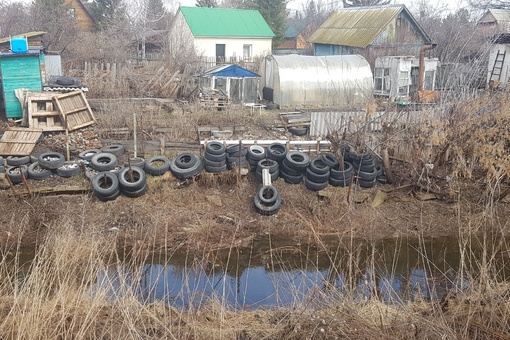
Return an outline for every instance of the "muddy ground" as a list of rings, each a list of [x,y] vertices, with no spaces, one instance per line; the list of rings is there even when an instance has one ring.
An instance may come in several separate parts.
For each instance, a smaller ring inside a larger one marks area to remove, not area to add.
[[[364,189],[354,185],[347,188],[330,187],[326,190],[318,193],[306,189],[304,184],[292,185],[279,180],[274,184],[283,200],[280,212],[272,216],[260,216],[253,208],[253,197],[261,185],[251,174],[239,177],[237,172],[230,171],[217,175],[203,173],[196,181],[181,186],[169,172],[162,177],[148,177],[149,191],[143,196],[135,199],[122,196],[111,202],[101,202],[90,193],[22,196],[17,198],[9,187],[0,190],[2,209],[0,216],[0,243],[4,244],[20,242],[27,246],[37,244],[48,230],[71,224],[80,231],[100,237],[114,235],[118,246],[177,250],[204,251],[248,245],[255,239],[271,237],[284,239],[291,243],[317,243],[326,237],[353,237],[365,238],[457,235],[461,231],[475,231],[485,226],[486,210],[480,199],[484,192],[483,181],[460,179],[455,180],[455,190],[446,196],[432,193],[413,185],[404,166],[395,161],[394,168],[397,181],[393,184],[377,184],[374,188]],[[260,139],[295,138],[277,126],[278,112],[256,117],[248,114],[242,122],[248,127],[242,135],[234,135],[233,138]],[[63,186],[91,189],[90,182],[83,176],[66,179],[55,177],[42,181],[29,180],[29,187],[35,191],[41,188]],[[99,131],[112,127],[113,118],[99,115],[99,124],[85,130],[92,142],[73,146],[72,152],[73,158],[81,150],[100,144]],[[198,117],[187,118],[186,125],[239,122],[239,116],[213,112],[222,121],[215,121],[208,112]],[[47,150],[61,151],[62,136],[58,134],[48,134],[36,147],[34,154]],[[196,132],[185,129],[183,124],[181,136],[173,132],[173,140],[198,144]],[[145,121],[145,133],[148,137],[165,116],[153,113]],[[167,110],[164,125],[178,126],[179,116],[187,111]],[[493,211],[494,216],[508,216],[510,206],[503,201],[497,203]],[[14,188],[17,194],[26,190],[23,184],[17,184]],[[501,226],[508,229],[504,220]]]

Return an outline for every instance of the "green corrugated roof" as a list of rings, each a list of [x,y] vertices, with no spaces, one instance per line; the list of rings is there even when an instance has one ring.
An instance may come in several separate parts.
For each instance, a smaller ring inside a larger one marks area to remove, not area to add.
[[[347,8],[333,13],[312,35],[308,40],[309,42],[323,44],[341,45],[357,47],[366,47],[403,11],[405,11],[409,19],[415,26],[422,35],[425,41],[430,41],[430,39],[415,20],[411,14],[404,5],[393,5],[389,6],[373,6]]]
[[[227,9],[221,8],[193,7],[179,7],[194,36],[221,37],[274,37],[274,34],[260,13],[256,10]]]

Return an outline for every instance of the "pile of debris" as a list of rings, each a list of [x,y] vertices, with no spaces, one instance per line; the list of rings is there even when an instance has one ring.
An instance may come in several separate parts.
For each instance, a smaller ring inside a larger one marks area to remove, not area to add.
[[[102,146],[98,133],[95,132],[94,129],[90,127],[69,133],[67,137],[64,133],[47,134],[39,144],[40,145],[47,149],[65,153],[66,147],[66,138],[69,145],[70,153],[74,154],[87,149],[100,149]]]

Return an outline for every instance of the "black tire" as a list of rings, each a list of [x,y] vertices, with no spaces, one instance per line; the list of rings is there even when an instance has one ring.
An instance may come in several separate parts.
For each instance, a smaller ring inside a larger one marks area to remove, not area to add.
[[[353,177],[349,177],[344,179],[338,179],[330,177],[329,180],[329,184],[336,187],[345,187],[350,185],[352,178]]]
[[[370,172],[366,171],[358,171],[357,174],[360,179],[366,181],[373,181],[375,180],[377,176],[377,172],[375,168],[373,168]]]
[[[370,151],[365,151],[364,153],[360,153],[353,151],[349,149],[347,152],[348,153],[348,157],[354,161],[368,160],[368,159],[372,158],[372,155]]]
[[[388,181],[386,176],[384,175],[377,177],[377,182],[381,184],[388,184]]]
[[[133,192],[138,190],[142,188],[146,183],[146,175],[144,170],[140,168],[136,167],[131,167],[131,173],[129,168],[124,168],[118,175],[120,190],[124,192],[125,191],[129,191]]]
[[[247,159],[252,160],[258,161],[266,158],[266,149],[263,147],[259,145],[251,145],[248,149],[246,157]]]
[[[218,166],[204,165],[204,169],[206,172],[213,173],[219,173],[227,170],[227,164],[225,164]]]
[[[5,173],[6,170],[4,165],[0,165],[0,173]]]
[[[247,160],[245,156],[239,156],[240,155],[232,157],[231,156],[227,156],[226,160],[227,164],[230,163],[239,163],[240,158],[241,159],[241,162],[247,162]]]
[[[104,202],[109,201],[115,200],[116,198],[120,196],[121,193],[120,190],[117,190],[116,192],[109,196],[104,197],[96,194],[96,196],[99,200]]]
[[[125,150],[123,145],[117,144],[113,144],[115,145],[110,145],[106,146],[101,149],[101,152],[105,153],[109,153],[113,154],[118,157],[122,155],[123,154]]]
[[[72,77],[64,76],[59,76],[58,78],[57,76],[56,83],[59,85],[67,86],[74,85],[75,81]]]
[[[330,178],[332,178],[338,180],[344,180],[352,177],[353,168],[352,164],[348,162],[344,162],[343,164],[344,166],[344,170],[339,170],[338,168],[334,168],[330,169]]]
[[[109,171],[114,169],[117,165],[117,157],[114,155],[110,153],[99,153],[95,155],[94,155],[90,161],[90,167],[99,172]]]
[[[308,132],[308,128],[306,127],[288,127],[288,133],[289,131],[292,135],[299,136],[303,136],[307,134]]]
[[[328,173],[329,175],[330,167],[324,163],[321,157],[314,157],[310,162],[308,167],[313,173],[320,174],[324,174]]]
[[[137,190],[133,191],[128,191],[124,190],[123,192],[121,189],[122,194],[130,198],[135,198],[140,197],[146,193],[148,189],[147,183],[145,183],[145,185],[141,188]]]
[[[208,153],[212,155],[221,155],[225,153],[226,151],[226,149],[223,143],[216,141],[211,141],[207,143],[205,149],[206,154]]]
[[[305,178],[305,187],[310,190],[315,191],[319,191],[324,189],[328,186],[328,182],[323,183],[319,183],[311,181],[311,180],[306,177]]]
[[[167,157],[163,156],[155,156],[151,158],[150,158],[145,162],[145,166],[144,168],[146,173],[147,173],[154,176],[160,176],[167,172],[169,169],[170,165],[170,161]]]
[[[303,181],[303,177],[304,177],[302,174],[298,175],[292,175],[288,174],[283,171],[280,171],[280,177],[284,179],[285,181],[286,182],[290,184],[299,184]]]
[[[227,153],[225,152],[221,154],[211,154],[206,152],[203,157],[211,161],[217,162],[226,161]]]
[[[280,195],[278,195],[276,200],[272,204],[266,205],[261,202],[257,194],[254,197],[254,203],[255,209],[259,214],[267,216],[275,214],[279,211],[281,206],[282,200]]]
[[[62,166],[56,169],[56,174],[61,177],[67,178],[75,176],[79,174],[80,174],[81,170],[80,165],[79,163],[72,161],[68,161],[70,162],[65,162]]]
[[[353,161],[353,166],[356,171],[363,171],[370,172],[376,167],[376,163],[375,160],[371,159],[369,160],[371,161],[364,163],[360,163],[357,161]]]
[[[26,165],[21,165],[19,166],[7,167],[6,170],[7,175],[12,183],[15,184],[20,183],[23,181],[22,176],[22,172],[26,180],[28,177],[28,166]]]
[[[331,168],[335,168],[339,166],[339,161],[336,155],[332,154],[323,154],[320,156],[324,164],[328,165]]]
[[[28,172],[28,178],[36,180],[43,180],[48,178],[52,175],[52,171],[48,169],[45,169],[40,166],[38,162],[36,162],[29,165],[27,170]]]
[[[277,172],[279,169],[279,165],[277,162],[277,161],[270,159],[262,159],[264,160],[260,160],[257,165],[257,171],[262,171],[262,169],[269,169],[269,172],[272,173]]]
[[[302,152],[298,151],[291,151],[286,154],[286,156],[284,162],[286,162],[287,167],[291,169],[304,171],[308,166],[310,162],[310,159],[308,155]]]
[[[65,160],[65,158],[63,154],[56,152],[46,152],[40,155],[39,154],[38,160],[39,166],[45,169],[55,170],[56,169],[64,164]]]
[[[376,181],[374,178],[374,180],[370,180],[358,179],[357,182],[360,187],[365,188],[371,188],[375,185]]]
[[[92,178],[92,186],[96,195],[96,196],[100,196],[104,198],[109,197],[115,194],[119,189],[119,180],[116,174],[108,172],[101,172]]]
[[[261,188],[260,188],[257,194],[261,203],[266,204],[273,204],[277,199],[279,195],[278,191],[272,186],[268,185]]]
[[[380,176],[384,175],[384,170],[383,166],[379,163],[380,164],[376,164],[375,169],[377,173],[377,177],[382,177]]]
[[[327,173],[323,174],[319,174],[314,172],[309,168],[307,168],[305,176],[311,181],[313,182],[320,183],[324,183],[329,181],[330,176],[329,171]]]
[[[270,104],[266,104],[266,105],[265,109],[270,110],[278,110],[280,108],[279,104],[271,103]]]
[[[203,164],[201,160],[198,156],[194,155],[197,159],[197,160],[196,164],[192,167],[188,169],[182,169],[176,166],[175,159],[173,159],[170,163],[170,170],[175,177],[179,179],[184,179],[191,178],[200,174],[200,173],[203,169]]]
[[[241,154],[241,156],[246,156],[248,151],[248,149],[244,146],[241,147],[241,152],[239,152],[239,145],[231,145],[226,148],[226,153],[231,157],[239,157],[239,154]]]
[[[212,161],[204,157],[202,161],[203,161],[204,167],[206,166],[213,167],[221,167],[224,165],[226,165],[226,160],[220,161]]]
[[[196,158],[194,154],[188,153],[183,153],[178,155],[175,159],[176,165],[177,166],[182,169],[186,169],[190,168],[195,165],[197,161],[197,156]]]
[[[6,158],[6,162],[8,166],[15,166],[26,165],[30,163],[32,161],[31,160],[30,156],[9,156]]]
[[[301,170],[297,170],[289,168],[286,161],[283,161],[280,167],[280,171],[282,172],[282,171],[289,175],[294,176],[303,176],[305,172],[306,171]]]
[[[285,145],[281,143],[271,143],[267,148],[267,158],[274,160],[278,162],[282,162],[284,160],[287,153],[287,150]]]
[[[129,166],[133,167],[135,166],[143,169],[145,167],[145,163],[146,161],[144,158],[140,157],[130,157],[132,158],[128,158],[128,160],[124,163],[124,167],[129,167]]]
[[[87,149],[89,150],[85,150],[79,153],[79,158],[83,159],[84,160],[90,161],[95,154],[101,153],[101,150],[97,149]]]

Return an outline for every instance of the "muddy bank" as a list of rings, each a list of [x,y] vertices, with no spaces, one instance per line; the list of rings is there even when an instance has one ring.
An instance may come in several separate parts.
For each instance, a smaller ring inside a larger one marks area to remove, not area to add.
[[[20,242],[25,246],[37,244],[49,229],[56,230],[62,225],[72,224],[81,231],[93,237],[109,237],[120,246],[195,251],[205,251],[247,245],[253,240],[271,236],[302,244],[319,242],[325,237],[341,238],[346,237],[367,238],[457,235],[464,230],[472,232],[484,227],[487,216],[477,202],[477,193],[466,189],[455,201],[438,200],[432,195],[406,187],[379,184],[371,189],[331,187],[320,193],[308,190],[302,185],[291,185],[279,180],[274,183],[283,200],[282,207],[278,214],[271,216],[261,216],[253,209],[253,196],[262,185],[250,176],[242,177],[239,181],[233,172],[218,176],[203,176],[195,182],[179,187],[172,176],[152,177],[148,180],[149,192],[136,200],[122,196],[111,202],[102,202],[91,194],[56,195],[15,198],[10,190],[1,190],[2,212],[0,219],[0,244]],[[494,217],[509,215],[509,204],[500,202],[493,211]],[[38,186],[70,185],[58,178],[49,178]],[[86,188],[91,184],[84,179],[79,179],[74,184]],[[16,189],[21,192],[24,186],[16,184]]]

